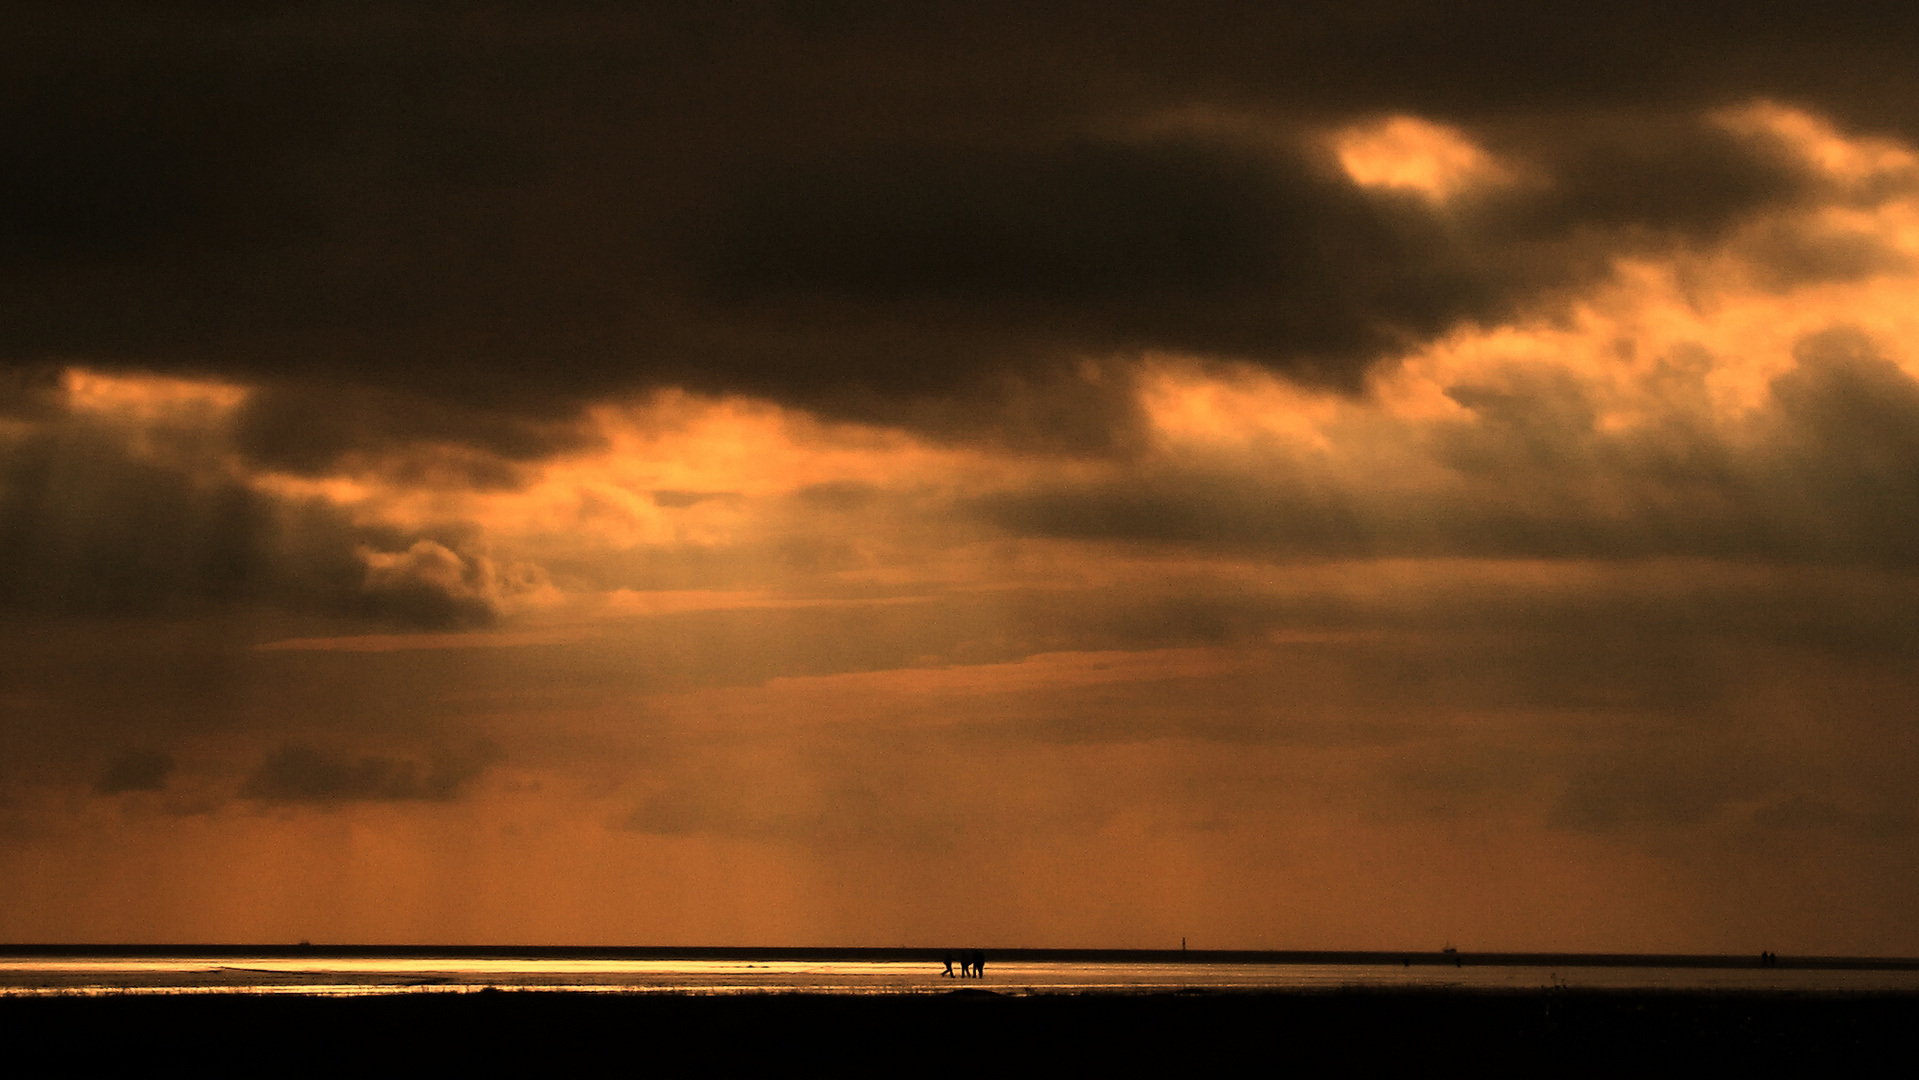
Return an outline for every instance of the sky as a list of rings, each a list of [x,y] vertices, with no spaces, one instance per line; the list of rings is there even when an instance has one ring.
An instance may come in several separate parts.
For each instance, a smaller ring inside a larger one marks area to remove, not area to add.
[[[0,58],[0,941],[1130,947],[1919,953],[1919,73],[1919,27],[1901,5],[1624,4],[1585,14],[1532,3],[764,3],[8,5]]]

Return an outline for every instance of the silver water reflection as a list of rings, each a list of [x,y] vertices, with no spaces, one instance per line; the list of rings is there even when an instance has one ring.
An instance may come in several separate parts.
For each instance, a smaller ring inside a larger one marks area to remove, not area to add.
[[[989,955],[985,979],[941,978],[938,964],[919,962],[821,962],[730,960],[387,958],[20,958],[0,958],[0,995],[45,994],[242,992],[332,995],[407,992],[470,992],[489,988],[581,991],[716,994],[759,993],[914,994],[974,987],[1006,994],[1195,990],[1292,990],[1411,987],[1478,989],[1580,988],[1841,991],[1892,990],[1919,991],[1919,971],[1720,968],[1487,966],[1448,967],[1371,964],[1240,964],[992,962]]]

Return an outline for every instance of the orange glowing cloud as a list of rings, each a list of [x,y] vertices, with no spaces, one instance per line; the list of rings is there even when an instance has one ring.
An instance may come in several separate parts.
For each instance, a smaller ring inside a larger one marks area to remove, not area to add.
[[[1919,180],[1919,155],[1893,139],[1842,134],[1831,122],[1810,112],[1766,100],[1719,112],[1716,118],[1724,128],[1741,134],[1770,136],[1782,141],[1807,162],[1831,178],[1846,184],[1860,184],[1871,181]]]
[[[1455,129],[1410,116],[1394,116],[1373,123],[1342,130],[1332,138],[1336,158],[1354,182],[1363,186],[1407,189],[1439,202],[1470,186],[1510,181],[1511,172]]]
[[[1809,113],[1761,104],[1722,114],[1721,123],[1746,135],[1779,139],[1808,164],[1856,190],[1875,185],[1868,196],[1782,209],[1744,225],[1714,249],[1620,257],[1610,277],[1558,313],[1508,324],[1463,326],[1375,372],[1366,401],[1306,389],[1258,368],[1200,365],[1165,356],[1148,362],[1141,400],[1164,447],[1273,452],[1318,456],[1365,451],[1377,465],[1383,425],[1461,421],[1469,415],[1448,389],[1524,370],[1548,369],[1576,378],[1601,408],[1600,428],[1614,431],[1684,407],[1717,424],[1734,424],[1766,404],[1772,379],[1796,366],[1795,349],[1807,336],[1841,326],[1863,333],[1910,373],[1919,374],[1919,356],[1905,345],[1919,338],[1919,156],[1892,140],[1847,137]],[[1358,183],[1415,188],[1437,198],[1494,166],[1449,130],[1404,117],[1341,134],[1340,157]],[[1783,282],[1761,262],[1781,235],[1811,244],[1869,246],[1875,260],[1855,272]],[[1676,394],[1682,382],[1698,387],[1696,395]]]

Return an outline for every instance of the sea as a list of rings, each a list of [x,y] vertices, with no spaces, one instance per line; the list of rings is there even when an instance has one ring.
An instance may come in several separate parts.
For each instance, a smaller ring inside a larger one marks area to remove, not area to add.
[[[1919,959],[1900,958],[1429,953],[1225,953],[986,950],[983,976],[948,977],[941,950],[717,950],[465,949],[318,947],[69,947],[0,945],[0,996],[242,993],[323,996],[464,993],[492,990],[679,995],[931,995],[966,989],[1004,995],[1326,991],[1355,988],[1502,991],[1566,989],[1804,993],[1919,993]]]

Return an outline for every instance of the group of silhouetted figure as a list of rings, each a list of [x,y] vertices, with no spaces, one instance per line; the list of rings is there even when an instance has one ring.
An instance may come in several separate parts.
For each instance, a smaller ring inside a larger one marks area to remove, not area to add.
[[[945,967],[941,977],[955,977],[954,965],[956,958],[960,966],[957,977],[963,978],[968,977],[982,978],[985,959],[984,951],[972,950],[956,954],[948,951],[943,957]]]
[[[1760,959],[1760,963],[1762,967],[1772,967],[1777,966],[1778,960],[1777,954],[1768,951],[1762,953]]]

